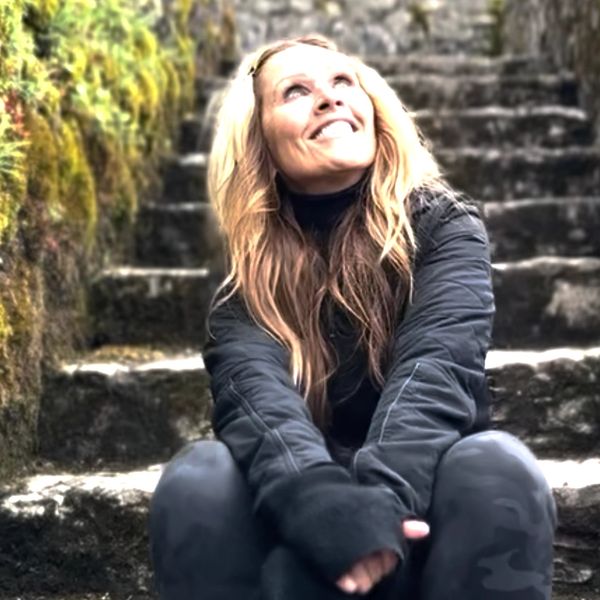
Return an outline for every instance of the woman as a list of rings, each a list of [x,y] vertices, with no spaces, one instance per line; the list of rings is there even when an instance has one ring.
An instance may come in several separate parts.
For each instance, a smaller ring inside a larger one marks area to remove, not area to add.
[[[380,599],[542,600],[550,597],[555,509],[549,488],[529,450],[507,433],[486,431],[489,424],[484,363],[492,326],[493,306],[487,238],[475,208],[457,198],[443,181],[410,116],[382,77],[359,61],[340,53],[328,40],[316,37],[277,42],[247,57],[225,95],[210,159],[208,188],[225,236],[231,269],[211,309],[205,358],[215,402],[213,422],[217,440],[188,445],[166,468],[151,505],[151,539],[158,586],[162,599],[343,599],[357,594]]]

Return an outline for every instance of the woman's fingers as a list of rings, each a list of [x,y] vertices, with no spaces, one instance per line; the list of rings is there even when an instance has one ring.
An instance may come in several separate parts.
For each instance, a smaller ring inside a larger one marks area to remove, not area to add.
[[[398,563],[398,557],[396,553],[390,550],[385,550],[381,552],[382,556],[383,566],[384,564],[384,575],[391,573],[396,567]]]
[[[376,568],[372,563],[372,557],[368,557],[354,565],[351,571],[351,577],[356,583],[356,591],[363,593],[367,593],[375,583],[372,573],[375,573]]]
[[[429,526],[426,522],[418,520],[405,520],[402,524],[404,534],[406,538],[411,539],[420,539],[427,536],[430,530]]]
[[[392,571],[397,564],[398,559],[395,553],[388,550],[384,550],[373,554],[363,559],[354,565],[350,572],[338,580],[337,585],[344,591],[351,593],[357,592],[365,594],[384,577]]]

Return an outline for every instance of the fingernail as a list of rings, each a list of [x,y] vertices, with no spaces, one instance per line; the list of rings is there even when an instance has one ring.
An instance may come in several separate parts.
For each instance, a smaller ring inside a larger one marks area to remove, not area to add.
[[[357,585],[355,581],[349,578],[345,579],[342,585],[343,585],[345,591],[349,593],[352,593],[356,591],[357,587]]]

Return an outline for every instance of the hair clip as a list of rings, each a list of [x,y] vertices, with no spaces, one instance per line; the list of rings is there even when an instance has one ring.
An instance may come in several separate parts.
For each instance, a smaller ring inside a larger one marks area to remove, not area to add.
[[[257,70],[255,65],[252,65],[249,70],[248,73],[248,75],[254,77],[256,73],[256,69]]]

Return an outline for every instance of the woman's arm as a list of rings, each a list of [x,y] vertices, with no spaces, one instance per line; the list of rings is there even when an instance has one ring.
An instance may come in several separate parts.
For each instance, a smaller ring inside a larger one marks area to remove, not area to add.
[[[474,210],[452,205],[450,200],[442,198],[439,205],[421,218],[430,224],[422,230],[431,231],[422,242],[414,277],[414,297],[395,333],[392,362],[364,444],[355,456],[352,467],[353,478],[363,484],[383,483],[400,498],[404,517],[425,515],[430,503],[435,470],[443,453],[471,428],[487,396],[485,373],[485,357],[490,341],[494,308],[488,242],[484,226]]]
[[[233,299],[213,310],[209,317],[210,340],[205,349],[205,364],[210,374],[214,403],[213,424],[216,435],[227,445],[250,486],[255,499],[255,509],[275,530],[283,541],[316,567],[332,583],[349,569],[357,560],[377,550],[389,547],[402,557],[403,549],[398,498],[383,485],[363,486],[353,482],[349,472],[330,458],[322,433],[313,423],[304,401],[291,380],[287,353],[281,345],[250,320],[238,300]]]

